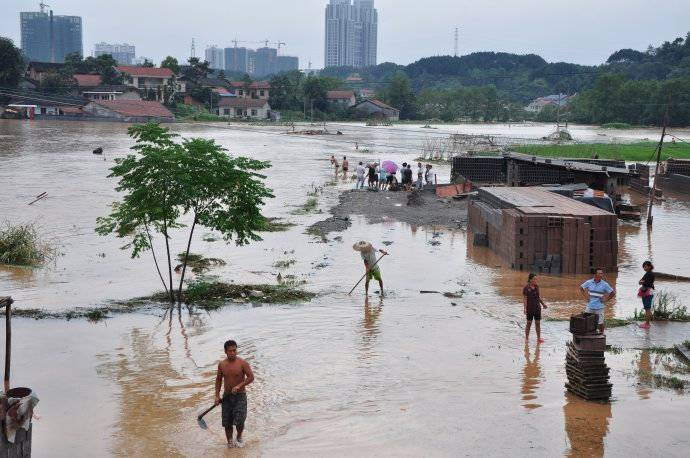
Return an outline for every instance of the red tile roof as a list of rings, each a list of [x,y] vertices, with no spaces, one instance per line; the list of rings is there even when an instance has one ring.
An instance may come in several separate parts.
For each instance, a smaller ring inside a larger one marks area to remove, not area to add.
[[[141,77],[167,78],[171,78],[173,76],[173,72],[167,68],[144,67],[138,66],[116,66],[115,69],[122,73],[126,73],[132,76]]]
[[[330,99],[336,100],[337,99],[349,99],[355,96],[353,91],[327,91],[327,98]]]
[[[75,74],[74,79],[76,80],[79,87],[95,87],[100,85],[102,81],[101,75],[81,74]]]
[[[265,81],[261,81],[259,82],[253,82],[250,86],[251,89],[270,89],[270,83]]]
[[[235,97],[223,97],[219,100],[218,105],[220,107],[247,108],[262,108],[268,105],[268,100],[262,99],[239,98]]]
[[[154,101],[132,100],[115,100],[111,101],[94,101],[98,104],[124,116],[141,117],[150,117],[171,118],[175,116],[165,107],[161,103]]]

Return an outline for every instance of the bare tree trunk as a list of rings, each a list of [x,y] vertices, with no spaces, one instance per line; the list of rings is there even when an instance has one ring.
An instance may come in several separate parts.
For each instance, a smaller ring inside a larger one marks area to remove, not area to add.
[[[168,289],[166,285],[165,281],[162,275],[152,242],[152,238],[150,233],[149,228],[147,223],[145,223],[145,227],[147,235],[149,242],[149,244],[157,271],[160,279],[164,287],[166,295],[168,295]]]
[[[163,233],[165,238],[166,249],[168,265],[169,281],[169,293],[171,305],[175,303],[173,286],[171,257],[169,243],[169,238],[167,228],[167,219],[164,219],[164,229]]]
[[[183,265],[182,272],[180,280],[177,298],[178,300],[178,307],[181,306],[181,302],[183,283],[185,276],[191,244],[195,227],[197,223],[197,214],[195,213],[193,224],[191,228],[188,240],[187,249],[186,247],[185,257],[183,261]]]

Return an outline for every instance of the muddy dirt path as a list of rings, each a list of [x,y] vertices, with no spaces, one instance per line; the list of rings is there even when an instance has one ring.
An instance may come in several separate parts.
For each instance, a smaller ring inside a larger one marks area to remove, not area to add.
[[[397,221],[420,227],[422,226],[449,229],[458,229],[466,227],[467,219],[467,200],[444,199],[438,198],[433,190],[427,189],[420,192],[402,192],[379,191],[366,189],[362,190],[351,190],[340,193],[339,203],[330,209],[331,217],[313,224],[309,227],[309,231],[315,234],[325,236],[332,232],[339,232],[348,228],[352,215],[363,215],[369,224],[375,224],[390,220]]]

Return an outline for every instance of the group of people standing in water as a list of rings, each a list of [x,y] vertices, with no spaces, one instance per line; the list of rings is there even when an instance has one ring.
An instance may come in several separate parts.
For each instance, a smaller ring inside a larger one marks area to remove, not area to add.
[[[615,296],[615,291],[604,279],[604,270],[597,267],[593,278],[589,279],[580,285],[579,292],[587,302],[585,313],[591,313],[597,315],[599,332],[603,333],[605,329],[604,311],[606,302]],[[543,343],[540,323],[542,315],[542,309],[547,309],[547,305],[541,297],[538,282],[538,275],[534,273],[529,273],[527,284],[523,287],[523,312],[526,316],[525,339],[529,340],[532,322],[535,321],[535,329],[538,343]],[[651,325],[652,309],[655,288],[654,284],[655,280],[654,267],[650,261],[646,261],[641,265],[645,273],[639,281],[639,288],[637,294],[641,299],[645,315],[645,323],[641,324],[639,328],[649,329]]]

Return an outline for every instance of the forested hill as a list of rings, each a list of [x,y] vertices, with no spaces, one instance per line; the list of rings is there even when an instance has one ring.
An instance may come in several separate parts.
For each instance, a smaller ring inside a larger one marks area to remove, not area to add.
[[[396,72],[404,72],[410,78],[413,89],[417,91],[429,88],[441,89],[472,86],[494,85],[503,97],[518,102],[526,102],[536,97],[559,92],[573,94],[594,87],[597,77],[605,73],[619,73],[632,80],[659,80],[690,77],[690,32],[686,38],[678,38],[671,42],[665,42],[657,48],[651,46],[645,51],[625,49],[614,52],[605,63],[597,66],[586,66],[564,62],[548,63],[540,56],[533,54],[521,55],[498,52],[479,52],[459,57],[443,56],[427,57],[406,66],[387,63],[363,69],[355,69],[348,67],[332,67],[323,70],[322,75],[344,78],[357,73],[363,80],[361,84],[376,89],[383,87]]]

